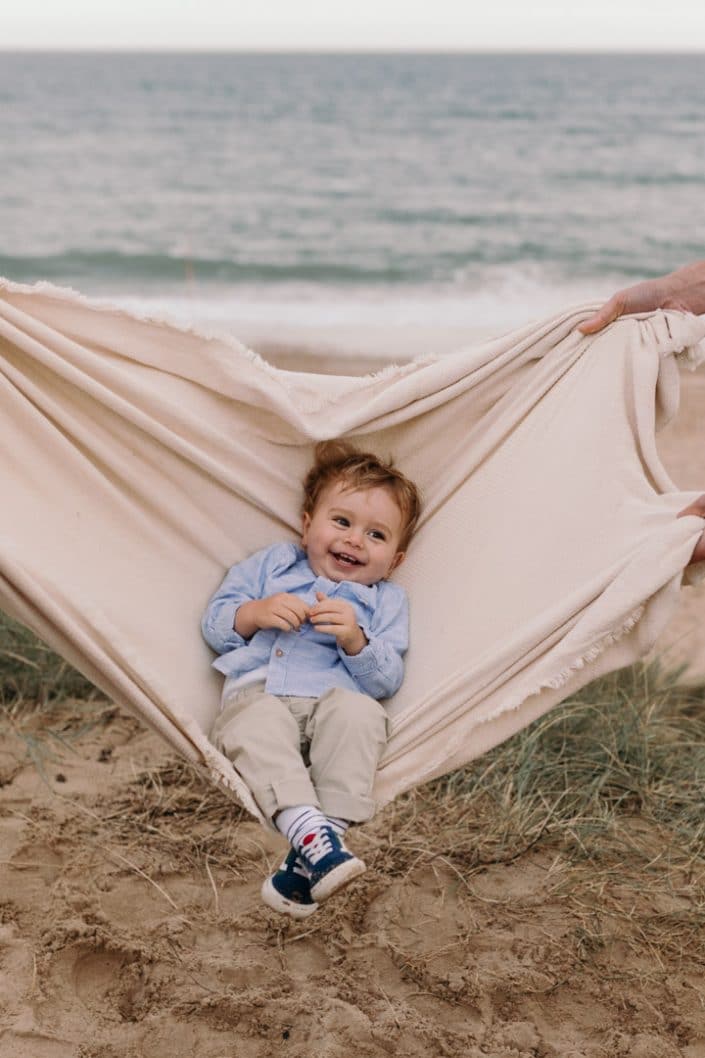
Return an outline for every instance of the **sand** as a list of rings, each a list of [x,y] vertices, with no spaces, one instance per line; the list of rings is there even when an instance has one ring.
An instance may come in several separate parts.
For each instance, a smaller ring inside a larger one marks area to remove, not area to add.
[[[276,864],[285,847],[199,779],[140,723],[105,701],[5,711],[0,756],[0,960],[0,1058],[310,1058],[378,1058],[395,1053],[410,1058],[703,1058],[705,1054],[705,988],[702,963],[674,926],[673,943],[652,940],[655,919],[673,921],[702,894],[702,863],[674,871],[669,889],[651,890],[643,864],[663,853],[663,835],[634,816],[629,841],[638,852],[633,873],[589,875],[570,850],[547,842],[494,859],[444,854],[429,849],[426,836],[436,823],[421,794],[411,805],[392,805],[350,839],[369,864],[368,872],[306,922],[295,923],[262,907],[258,895],[262,876]],[[680,486],[705,489],[702,423],[705,377],[685,374],[681,419],[661,438],[663,458]],[[683,593],[683,606],[660,644],[705,672],[705,595],[700,589]],[[259,350],[300,370],[302,358],[262,341]]]

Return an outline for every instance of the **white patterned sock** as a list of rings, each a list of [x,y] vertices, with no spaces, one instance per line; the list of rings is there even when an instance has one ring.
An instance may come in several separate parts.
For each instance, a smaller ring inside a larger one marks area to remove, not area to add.
[[[307,857],[314,863],[329,851],[326,846],[329,842],[322,843],[316,840],[324,828],[330,825],[327,818],[317,807],[310,805],[301,805],[287,808],[278,812],[274,818],[275,825],[299,854],[304,849]]]
[[[328,815],[327,820],[331,827],[338,836],[341,840],[350,825],[350,821],[341,818]]]

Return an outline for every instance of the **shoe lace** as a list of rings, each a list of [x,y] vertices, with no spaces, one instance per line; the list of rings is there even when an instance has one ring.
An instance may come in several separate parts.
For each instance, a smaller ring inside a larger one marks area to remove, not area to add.
[[[307,860],[314,865],[327,855],[335,850],[339,845],[338,840],[330,828],[326,827],[306,835],[302,841],[302,851]]]
[[[303,861],[297,856],[292,865],[292,869],[294,873],[305,878],[310,878],[310,873]]]

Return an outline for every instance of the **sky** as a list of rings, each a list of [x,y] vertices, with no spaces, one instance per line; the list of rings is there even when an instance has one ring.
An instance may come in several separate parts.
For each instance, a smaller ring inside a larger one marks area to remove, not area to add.
[[[705,50],[705,6],[701,0],[552,0],[347,0],[223,0],[24,0],[20,3],[0,0],[0,49],[90,49],[357,50]]]

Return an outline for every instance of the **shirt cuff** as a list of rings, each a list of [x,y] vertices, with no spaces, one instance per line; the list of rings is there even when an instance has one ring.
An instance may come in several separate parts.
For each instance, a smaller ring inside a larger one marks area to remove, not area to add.
[[[338,652],[350,674],[356,677],[368,675],[378,671],[379,667],[377,655],[370,640],[357,655],[349,655],[338,645]]]
[[[226,650],[234,649],[244,645],[247,641],[234,628],[235,619],[240,604],[234,604],[231,606],[223,606],[220,611],[217,618],[214,623],[214,627],[216,634],[223,644]]]

